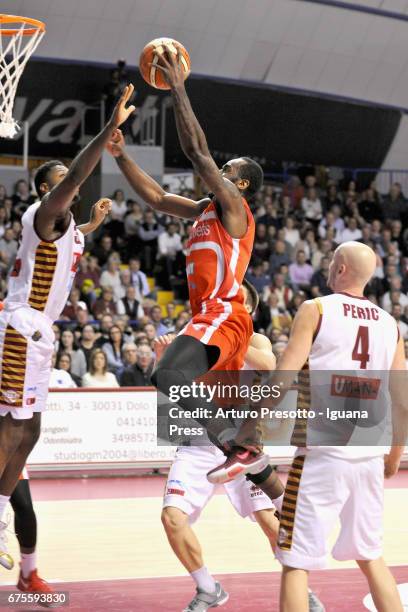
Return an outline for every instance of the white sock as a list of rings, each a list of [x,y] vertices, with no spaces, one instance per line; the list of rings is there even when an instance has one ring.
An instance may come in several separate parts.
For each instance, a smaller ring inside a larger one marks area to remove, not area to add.
[[[24,578],[28,578],[32,571],[36,569],[37,565],[37,555],[35,550],[34,552],[29,554],[21,553],[21,568],[22,574]]]
[[[282,511],[282,507],[284,496],[284,494],[280,494],[282,495],[277,498],[272,500],[273,503],[276,509],[280,514]]]
[[[8,502],[9,502],[10,496],[8,496],[0,495],[0,520],[2,520],[3,515]]]
[[[215,581],[205,566],[204,566],[199,569],[190,573],[191,576],[195,582],[198,588],[204,591],[209,593],[213,593],[216,589]]]

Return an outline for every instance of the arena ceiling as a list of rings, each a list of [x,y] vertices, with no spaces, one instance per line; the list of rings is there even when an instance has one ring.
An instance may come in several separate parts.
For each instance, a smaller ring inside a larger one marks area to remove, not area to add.
[[[408,108],[408,0],[345,0],[341,3],[325,2],[318,0],[1,0],[1,11],[40,18],[47,22],[47,34],[37,51],[36,56],[113,63],[120,57],[125,57],[130,64],[136,64],[141,48],[151,39],[161,35],[173,36],[183,42],[191,53],[193,72],[200,74],[256,81],[286,87],[297,88]],[[362,12],[359,7],[383,11],[384,15]]]

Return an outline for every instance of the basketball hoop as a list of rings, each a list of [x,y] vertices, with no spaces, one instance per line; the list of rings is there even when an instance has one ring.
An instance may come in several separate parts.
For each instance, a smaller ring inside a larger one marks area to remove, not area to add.
[[[19,80],[29,59],[37,47],[45,33],[45,24],[38,20],[19,16],[0,14],[0,137],[11,138],[17,133],[19,126],[12,116],[14,101]]]

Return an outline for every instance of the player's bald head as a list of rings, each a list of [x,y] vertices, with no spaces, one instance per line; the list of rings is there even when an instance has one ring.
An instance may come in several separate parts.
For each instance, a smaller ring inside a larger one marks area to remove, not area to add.
[[[376,267],[376,256],[374,251],[365,244],[353,241],[349,241],[342,244],[336,249],[330,266],[328,284],[335,291],[347,290],[349,288],[363,290],[365,286],[373,275]]]

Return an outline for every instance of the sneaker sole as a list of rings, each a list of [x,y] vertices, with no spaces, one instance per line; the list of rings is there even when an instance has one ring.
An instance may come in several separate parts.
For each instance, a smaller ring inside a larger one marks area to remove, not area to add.
[[[0,557],[0,565],[4,568],[8,570],[9,570],[13,569],[14,565],[14,561],[12,559],[10,562],[5,559],[5,557]]]
[[[229,599],[229,593],[225,593],[225,596],[214,605],[210,607],[218,607],[224,605]]]
[[[208,472],[207,477],[208,481],[213,484],[224,484],[233,480],[238,476],[247,474],[256,469],[257,471],[268,466],[270,460],[268,456],[264,455],[258,460],[248,465],[237,463],[229,468],[221,468],[213,472]]]

